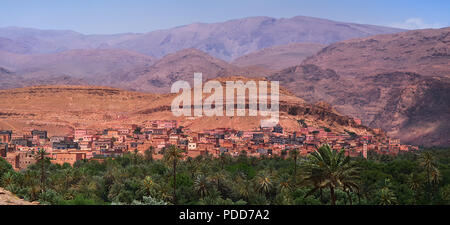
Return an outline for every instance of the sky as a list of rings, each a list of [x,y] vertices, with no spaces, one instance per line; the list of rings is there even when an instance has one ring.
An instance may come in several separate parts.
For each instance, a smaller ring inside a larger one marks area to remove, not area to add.
[[[72,30],[86,34],[143,33],[160,29],[165,29],[197,22],[211,23],[253,16],[267,16],[277,18],[288,18],[300,15],[324,18],[338,21],[389,26],[408,29],[437,28],[450,26],[450,0],[313,0],[177,0],[56,0],[1,0],[0,7],[0,27],[12,26],[45,29]]]

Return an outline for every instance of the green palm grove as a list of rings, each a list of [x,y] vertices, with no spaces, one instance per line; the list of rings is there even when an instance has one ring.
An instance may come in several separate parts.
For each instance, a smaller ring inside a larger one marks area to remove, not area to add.
[[[44,151],[36,155],[38,162],[24,171],[16,172],[4,159],[0,157],[0,186],[29,201],[38,201],[44,204],[175,204],[192,205],[196,204],[207,205],[318,205],[322,204],[343,205],[446,204],[450,202],[450,149],[429,149],[394,156],[380,155],[370,152],[368,159],[347,157],[344,150],[338,151],[333,150],[326,144],[307,156],[302,156],[297,149],[288,149],[282,157],[249,157],[243,152],[237,158],[224,154],[217,158],[205,154],[195,158],[186,157],[183,151],[173,146],[157,152],[152,148],[143,154],[131,153],[112,159],[107,158],[102,161],[79,161],[72,166],[51,164]],[[155,154],[164,154],[163,160],[154,160]]]

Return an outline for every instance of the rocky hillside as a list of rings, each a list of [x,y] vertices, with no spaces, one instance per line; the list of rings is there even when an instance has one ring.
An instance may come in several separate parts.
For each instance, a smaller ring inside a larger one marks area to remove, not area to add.
[[[265,69],[272,70],[279,70],[283,69],[300,64],[303,60],[315,54],[320,50],[326,46],[326,45],[314,43],[296,43],[284,45],[275,46],[256,51],[240,57],[230,62],[234,65],[241,67],[261,67]]]
[[[450,146],[450,140],[448,136],[450,125],[448,121],[450,109],[450,80],[446,78],[424,76],[414,73],[399,72],[387,73],[364,77],[349,77],[343,76],[330,69],[324,69],[314,65],[302,65],[283,70],[269,77],[272,80],[277,80],[296,95],[310,102],[326,101],[343,114],[362,119],[363,123],[373,128],[380,127],[387,131],[389,135],[400,138],[405,143],[430,146],[437,145]]]
[[[448,134],[450,133],[450,123],[447,118],[450,118],[450,79],[442,78],[417,77],[401,88],[391,90],[385,106],[374,118],[370,125],[374,127],[382,127],[391,132],[391,134],[399,137],[406,142],[421,145],[434,146],[432,145],[450,146],[450,139]],[[384,74],[377,77],[378,78],[392,80],[392,76],[396,76],[396,74]]]
[[[128,84],[118,85],[116,86],[132,90],[142,91],[156,93],[166,93],[170,92],[170,88],[173,83],[179,80],[185,80],[192,84],[194,73],[201,72],[204,79],[209,79],[226,76],[255,76],[266,75],[265,71],[260,74],[261,70],[243,69],[211,56],[202,51],[195,49],[185,49],[166,56],[159,60],[154,64],[144,68],[131,71],[124,76],[137,78]]]
[[[10,192],[0,187],[0,205],[37,205],[40,203],[36,202],[29,202],[19,198]]]
[[[32,77],[24,76],[8,70],[0,66],[0,89],[11,89],[15,88],[32,86],[37,85],[85,85],[88,83],[81,79],[74,78],[70,76],[64,75],[48,75],[41,77]]]
[[[373,36],[365,38],[349,40],[333,44],[323,49],[316,55],[304,61],[303,64],[313,64],[321,67],[325,69],[332,69],[341,75],[369,76],[383,73],[398,72],[412,72],[427,76],[437,76],[450,77],[450,27],[438,29],[417,30],[399,33]]]

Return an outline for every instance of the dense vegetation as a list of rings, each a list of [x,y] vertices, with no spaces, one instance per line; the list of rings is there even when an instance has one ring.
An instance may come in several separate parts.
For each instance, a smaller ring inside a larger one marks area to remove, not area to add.
[[[53,164],[45,157],[45,152],[40,152],[37,157],[38,162],[25,171],[15,172],[5,160],[0,157],[0,185],[10,191],[27,200],[40,202],[46,204],[233,204],[360,204],[450,204],[450,149],[430,149],[393,156],[369,154],[369,159],[344,157],[343,153],[330,150],[328,146],[322,146],[317,152],[306,157],[300,156],[296,150],[285,153],[283,157],[267,158],[247,157],[244,153],[235,158],[223,154],[219,159],[206,156],[181,160],[182,152],[174,146],[164,150],[164,160],[153,160],[153,151],[149,150],[143,155],[136,153],[129,153],[114,159],[106,159],[102,162],[94,161],[79,161],[72,167],[66,164],[62,166]]]

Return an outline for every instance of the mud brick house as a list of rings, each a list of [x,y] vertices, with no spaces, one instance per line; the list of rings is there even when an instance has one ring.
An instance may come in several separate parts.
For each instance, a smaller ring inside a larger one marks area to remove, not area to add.
[[[50,142],[53,143],[57,142],[66,141],[67,139],[66,137],[62,136],[53,136],[51,137],[50,138]]]
[[[93,140],[92,148],[96,150],[105,151],[107,151],[113,148],[113,142],[111,138],[100,138],[94,141]]]
[[[80,150],[92,150],[92,142],[90,141],[82,141],[78,143]]]
[[[147,128],[165,129],[170,129],[177,128],[177,121],[175,120],[154,120],[156,121],[151,121],[150,126],[147,126]]]
[[[86,136],[90,135],[94,135],[96,132],[94,130],[90,129],[76,129],[74,133],[74,140],[77,141],[84,138]]]
[[[32,130],[31,133],[31,135],[34,137],[32,138],[36,140],[41,139],[47,139],[47,131],[36,130]]]
[[[69,163],[72,167],[73,165],[76,161],[82,160],[87,158],[85,152],[69,152],[63,151],[65,152],[53,152],[51,155],[51,162],[57,164],[62,165],[65,163]]]
[[[128,145],[124,144],[117,144],[116,146],[115,144],[113,148],[114,152],[127,152],[128,150]],[[137,147],[139,147],[138,145]]]
[[[78,143],[70,141],[59,141],[61,142],[56,142],[52,143],[52,149],[55,150],[63,150],[74,149],[78,149]]]
[[[400,144],[400,139],[397,139],[389,138],[389,145],[393,147],[395,146],[399,146]]]
[[[11,139],[12,131],[0,131],[0,143],[10,143]]]
[[[34,151],[21,151],[19,152],[13,152],[7,153],[6,160],[12,165],[13,169],[17,171],[20,170],[25,170],[29,166],[36,163],[36,157]]]
[[[17,146],[22,147],[31,147],[32,145],[32,141],[31,141],[27,139],[23,138],[21,139],[15,139],[11,141],[11,143]]]
[[[10,165],[11,163],[12,168],[15,170],[19,170],[18,166],[19,164],[18,152],[11,152],[13,153],[8,153],[5,157],[5,158]]]

